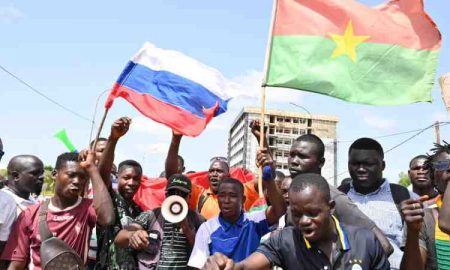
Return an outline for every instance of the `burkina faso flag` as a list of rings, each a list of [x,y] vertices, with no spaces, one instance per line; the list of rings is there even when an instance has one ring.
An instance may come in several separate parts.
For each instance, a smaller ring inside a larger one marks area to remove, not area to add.
[[[425,11],[422,0],[392,0],[380,6],[370,7],[355,0],[277,0],[270,55],[266,82],[266,86],[293,88],[327,95],[351,102],[378,105],[393,105],[427,101],[431,101],[431,89],[434,83],[439,49],[441,45],[441,35],[435,24]]]

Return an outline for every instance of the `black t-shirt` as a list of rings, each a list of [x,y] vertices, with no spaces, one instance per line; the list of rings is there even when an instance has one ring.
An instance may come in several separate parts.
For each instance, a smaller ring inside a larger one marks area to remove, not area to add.
[[[272,236],[258,248],[256,252],[262,253],[270,261],[272,266],[278,266],[286,270],[320,270],[329,270],[333,269],[340,270],[367,270],[371,269],[376,270],[381,269],[386,270],[390,270],[390,265],[384,252],[380,244],[373,233],[369,230],[356,227],[338,224],[336,228],[338,229],[339,237],[336,249],[333,253],[333,261],[332,263],[324,253],[319,249],[308,243],[303,237],[300,231],[293,227],[287,227]]]

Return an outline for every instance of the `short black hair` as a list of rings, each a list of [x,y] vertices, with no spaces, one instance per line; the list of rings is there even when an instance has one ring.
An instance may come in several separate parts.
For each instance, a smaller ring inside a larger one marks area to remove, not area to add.
[[[293,179],[289,189],[289,191],[294,192],[299,192],[304,190],[309,187],[313,187],[317,188],[320,192],[322,192],[324,196],[327,201],[330,201],[330,188],[328,183],[325,178],[320,175],[321,174],[309,173],[303,173],[305,174],[300,174]]]
[[[57,157],[57,158],[55,166],[55,170],[59,170],[64,166],[66,162],[79,162],[79,154],[74,152],[66,152],[61,154]]]
[[[184,162],[185,162],[182,156],[178,155],[178,160],[181,161],[182,166],[184,167]]]
[[[108,139],[103,137],[100,137],[97,139],[97,143],[103,141],[108,141]],[[95,139],[91,141],[90,144],[90,148],[92,148],[94,143],[95,143]]]
[[[138,174],[142,176],[143,172],[142,166],[137,161],[133,160],[125,160],[120,163],[119,162],[118,170],[117,174],[119,175],[124,169],[128,167],[132,167],[136,169]]]
[[[351,150],[355,149],[362,150],[374,150],[382,157],[380,158],[384,158],[384,152],[382,147],[380,143],[377,141],[371,138],[360,138],[353,142],[349,148],[348,154],[350,154]]]
[[[235,185],[238,189],[238,192],[241,193],[242,196],[244,196],[244,187],[242,183],[242,182],[237,179],[229,177],[228,178],[224,178],[220,183],[218,189],[219,190],[220,190],[220,186],[224,184],[231,184]]]
[[[410,163],[409,164],[409,168],[411,168],[413,162],[418,159],[425,159],[425,160],[429,157],[426,155],[420,154],[422,155],[418,155],[411,159]]]
[[[300,142],[302,141],[309,142],[317,146],[317,151],[318,157],[319,159],[324,157],[325,147],[324,143],[323,142],[317,135],[311,134],[305,134],[300,136],[295,139],[295,142]]]

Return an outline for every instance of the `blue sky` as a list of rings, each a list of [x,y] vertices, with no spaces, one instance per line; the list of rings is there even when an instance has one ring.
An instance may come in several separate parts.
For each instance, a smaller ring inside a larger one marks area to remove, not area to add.
[[[183,138],[181,149],[188,170],[203,170],[207,168],[209,158],[215,155],[226,155],[227,132],[230,124],[243,105],[258,105],[259,87],[261,80],[272,4],[271,0],[189,1],[162,0],[121,2],[117,1],[82,1],[68,2],[46,1],[0,1],[0,64],[49,96],[85,116],[92,117],[96,100],[100,93],[110,87],[130,57],[135,54],[145,41],[150,41],[159,47],[177,50],[220,70],[226,77],[242,85],[242,91],[250,92],[250,97],[233,100],[227,113],[214,120],[209,128],[198,138]],[[57,155],[66,149],[51,136],[61,128],[66,128],[74,144],[81,149],[89,143],[90,123],[62,110],[34,93],[0,70],[0,118],[1,122],[0,136],[3,140],[6,153],[0,167],[5,167],[8,160],[14,155],[28,153],[38,155],[47,164],[54,164]],[[426,127],[436,120],[449,121],[437,83],[433,90],[434,102],[391,107],[380,107],[352,104],[324,96],[291,90],[268,89],[268,107],[297,111],[289,102],[295,102],[313,113],[337,115],[340,119],[338,127],[338,140],[346,141],[338,144],[338,173],[346,170],[348,142],[362,136],[374,137]],[[158,175],[163,169],[164,160],[171,134],[170,130],[144,118],[126,102],[117,100],[107,120],[103,135],[107,136],[111,122],[119,116],[128,115],[134,119],[130,133],[118,144],[117,161],[132,157],[141,162],[147,175]],[[387,154],[385,176],[396,182],[399,171],[406,171],[410,158],[431,148],[434,137],[434,129],[430,129]],[[443,44],[437,75],[450,72],[450,49],[447,38],[450,32],[447,1],[426,0],[426,9],[438,25],[443,35]],[[379,139],[385,149],[389,149],[415,133]],[[441,136],[445,139],[449,134],[449,126],[441,126]],[[384,1],[366,0],[361,2],[373,5]],[[100,113],[105,96],[100,101]]]

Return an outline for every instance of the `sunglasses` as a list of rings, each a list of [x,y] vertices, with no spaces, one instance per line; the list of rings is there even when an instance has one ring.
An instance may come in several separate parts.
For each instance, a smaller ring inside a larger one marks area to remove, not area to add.
[[[0,150],[0,160],[2,158],[5,153],[4,151]]]
[[[433,167],[436,171],[445,171],[449,169],[450,161],[450,159],[445,159],[447,160],[442,160],[436,161],[432,163]]]
[[[228,161],[226,157],[218,156],[216,157],[214,157],[210,159],[210,161],[211,163],[215,161],[229,162]]]

